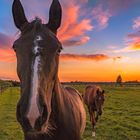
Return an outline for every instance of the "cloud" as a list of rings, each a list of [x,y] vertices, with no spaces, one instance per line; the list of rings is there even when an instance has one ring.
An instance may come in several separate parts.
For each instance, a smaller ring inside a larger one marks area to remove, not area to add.
[[[58,36],[60,40],[64,46],[77,46],[85,44],[90,40],[90,38],[87,34],[88,32],[92,30],[96,27],[100,29],[104,29],[108,26],[109,20],[113,15],[112,9],[113,10],[116,8],[119,12],[120,8],[118,7],[122,7],[123,10],[126,5],[126,7],[130,4],[132,0],[123,0],[125,1],[119,0],[109,0],[105,3],[104,0],[99,0],[96,6],[94,7],[87,7],[88,5],[88,0],[72,0],[68,1],[64,0],[60,0],[63,10],[63,19],[62,24],[60,30],[59,28]],[[34,19],[35,16],[38,16],[42,18],[44,23],[47,23],[48,19],[48,17],[49,7],[52,1],[51,0],[45,1],[47,0],[42,0],[41,4],[39,0],[28,0],[28,2],[24,1],[22,1],[25,11],[27,15],[30,19]],[[33,4],[35,8],[31,8],[29,4],[29,3],[33,3]],[[97,25],[93,25],[93,21],[95,21]],[[87,16],[87,10],[89,14]]]
[[[136,18],[135,18],[133,22],[132,28],[135,29],[135,32],[133,33],[128,34],[126,38],[125,39],[125,46],[127,46],[119,50],[114,50],[115,53],[126,52],[131,52],[140,51],[140,28],[139,30],[140,25],[140,16]],[[138,30],[136,31],[137,28]]]
[[[139,51],[140,49],[140,30],[134,33],[128,34],[126,44],[128,47],[124,48],[125,51],[130,51],[128,52],[133,51]]]
[[[13,48],[9,46],[11,46],[12,38],[6,35],[7,34],[0,33],[0,62],[10,62],[14,61],[14,57],[13,50],[10,48]]]
[[[13,50],[11,49],[6,48],[8,49],[4,49],[0,48],[0,62],[14,62],[15,60],[15,54]]]
[[[131,33],[127,35],[129,36],[126,36],[130,39],[135,39],[140,37],[140,31],[139,31],[135,33]]]
[[[12,41],[11,37],[8,36],[2,33],[0,33],[0,48],[7,48],[11,45],[11,41]]]
[[[99,5],[98,5],[94,8],[92,12],[93,16],[93,17],[97,22],[98,27],[101,29],[103,29],[107,27],[108,25],[109,20],[112,16],[109,10],[107,8],[106,11],[100,3]]]
[[[140,51],[140,31],[138,31],[138,32],[130,34],[128,34],[127,38],[124,40],[126,40],[125,44],[126,48],[125,46],[124,48],[117,50],[112,51],[116,53],[125,52],[129,52]]]
[[[66,46],[80,46],[86,43],[90,40],[90,37],[86,36],[82,36],[84,37],[80,38],[80,40],[76,39],[78,40],[74,39],[76,40],[72,39],[74,40],[69,40],[63,41],[63,45]]]
[[[61,58],[60,56],[61,60],[66,61],[73,61],[71,60],[80,61],[101,61],[110,59],[117,60],[123,58],[119,56],[120,57],[111,57],[104,54],[88,54],[90,55],[82,54],[61,54]]]
[[[87,43],[88,39],[85,40],[87,41],[83,41],[87,36],[87,32],[93,30],[92,19],[88,18],[86,18],[87,14],[86,12],[82,12],[86,10],[86,7],[83,7],[87,4],[88,0],[72,0],[68,1],[64,0],[60,0],[62,6],[63,12],[63,18],[61,27],[58,32],[58,37],[64,46],[68,44],[69,47],[70,45],[71,44],[74,46],[80,44],[82,43],[66,43],[67,42],[73,42],[73,40],[76,40],[76,42],[81,42],[83,43],[81,44]],[[25,1],[22,2],[25,8],[24,8],[27,14],[27,15],[30,19],[34,19],[35,16],[39,16],[43,21],[45,23],[49,22],[48,21],[48,14],[50,5],[52,1],[53,0],[45,1],[47,0],[42,0],[41,2],[38,0],[29,0],[27,1],[29,2]],[[31,5],[28,4],[32,2],[35,8],[31,8]]]
[[[132,25],[133,29],[135,29],[140,28],[140,16],[138,16],[135,20],[134,18],[133,25],[133,27]]]
[[[121,12],[128,9],[128,7],[136,5],[139,5],[140,3],[140,1],[138,0],[122,0],[124,1],[120,0],[106,0],[108,1],[102,0],[98,0],[96,6],[92,9],[92,13],[91,11],[93,18],[91,19],[97,22],[95,27],[99,28],[100,30],[104,29],[108,26],[110,18],[113,16],[115,16]],[[139,26],[139,19],[137,19],[133,22],[135,22],[134,28],[135,27]]]
[[[58,36],[60,40],[64,46],[74,46],[84,44],[88,42],[90,38],[85,34],[93,29],[92,20],[92,19],[87,18],[86,19],[84,15],[80,16],[82,11],[81,7],[83,6],[79,4],[76,4],[76,2],[67,2],[67,3],[63,9],[63,19],[61,27],[58,33]]]
[[[132,51],[140,51],[140,37],[135,39],[127,45],[129,46],[125,48],[125,50]]]
[[[116,15],[125,10],[126,10],[131,6],[139,5],[140,3],[140,1],[138,0],[122,0],[124,1],[120,0],[106,0],[108,1],[103,0],[99,0],[98,3],[99,4],[101,4],[108,9],[111,14],[112,15]]]
[[[87,3],[87,0],[73,0],[69,1],[61,0],[61,2],[63,10],[63,19],[61,27],[58,33],[58,36],[61,42],[63,43],[64,47],[67,46],[78,46],[82,45],[86,43],[90,40],[90,37],[86,35],[87,32],[92,30],[94,28],[93,27],[91,19],[87,18],[84,17],[86,16],[79,14],[83,11],[82,6],[83,5]],[[47,23],[48,14],[47,13],[49,10],[49,6],[51,2],[52,1],[48,1],[44,0],[40,3],[39,0],[33,0],[35,1],[29,0],[28,2],[26,1],[22,1],[22,3],[24,7],[25,13],[29,19],[29,21],[33,19],[34,19],[35,16],[39,16],[43,21],[45,23]],[[11,62],[15,61],[15,57],[14,53],[12,49],[10,49],[12,45],[13,38],[6,35],[7,34],[0,33],[0,62]],[[29,3],[33,3],[34,7],[37,7],[35,8],[31,8],[31,4],[30,6]]]

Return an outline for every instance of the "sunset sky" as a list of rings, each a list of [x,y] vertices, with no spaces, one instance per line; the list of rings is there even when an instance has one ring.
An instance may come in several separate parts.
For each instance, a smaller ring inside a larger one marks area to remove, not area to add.
[[[83,81],[115,81],[116,77],[121,74],[124,81],[133,80],[140,80],[140,0],[60,0],[63,8],[63,16],[62,23],[61,27],[58,32],[58,36],[63,45],[63,50],[61,54],[60,60],[60,64],[59,75],[61,81],[76,81],[74,80]],[[12,17],[11,8],[13,0],[0,0],[0,78],[5,79],[9,79],[18,80],[16,72],[16,61],[15,54],[11,47],[14,40],[18,37],[19,31],[15,28]],[[51,2],[51,0],[21,0],[27,17],[30,22],[37,16],[41,18],[44,23],[47,23],[48,19],[48,13]]]

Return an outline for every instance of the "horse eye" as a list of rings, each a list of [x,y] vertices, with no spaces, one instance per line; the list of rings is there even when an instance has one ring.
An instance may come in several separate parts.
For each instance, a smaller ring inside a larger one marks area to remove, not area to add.
[[[62,49],[58,49],[57,52],[57,54],[60,54]]]
[[[15,52],[16,52],[16,48],[13,44],[13,47],[12,47]]]

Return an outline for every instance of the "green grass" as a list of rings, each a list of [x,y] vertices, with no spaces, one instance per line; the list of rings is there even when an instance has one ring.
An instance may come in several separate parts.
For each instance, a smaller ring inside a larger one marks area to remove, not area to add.
[[[140,87],[128,87],[102,86],[103,89],[105,89],[106,93],[104,109],[104,112],[97,125],[96,136],[96,138],[92,138],[91,133],[92,127],[88,116],[87,121],[87,125],[86,130],[83,136],[82,140],[94,140],[92,139],[99,140],[140,140]],[[22,131],[20,127],[15,118],[15,116],[16,104],[19,97],[19,89],[17,88],[9,88],[1,95],[0,96],[0,140],[23,140],[23,136]],[[76,85],[74,87],[83,93],[85,88],[84,86]]]
[[[23,140],[23,137],[21,129],[19,125],[16,120],[15,115],[16,117],[16,104],[19,97],[19,89],[17,88],[9,88],[5,90],[0,96],[0,140]]]

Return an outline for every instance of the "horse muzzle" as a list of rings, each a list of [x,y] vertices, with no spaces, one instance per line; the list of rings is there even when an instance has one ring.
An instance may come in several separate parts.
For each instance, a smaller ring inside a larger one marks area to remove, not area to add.
[[[40,113],[39,117],[35,119],[34,116],[27,116],[27,114],[23,106],[19,104],[17,106],[17,111],[16,113],[17,119],[20,124],[21,125],[24,132],[28,132],[32,134],[36,133],[40,133],[41,130],[43,125],[46,121],[48,118],[48,113],[47,108],[44,104],[44,106],[40,106]],[[34,118],[34,124],[31,124],[31,123],[33,120]]]

